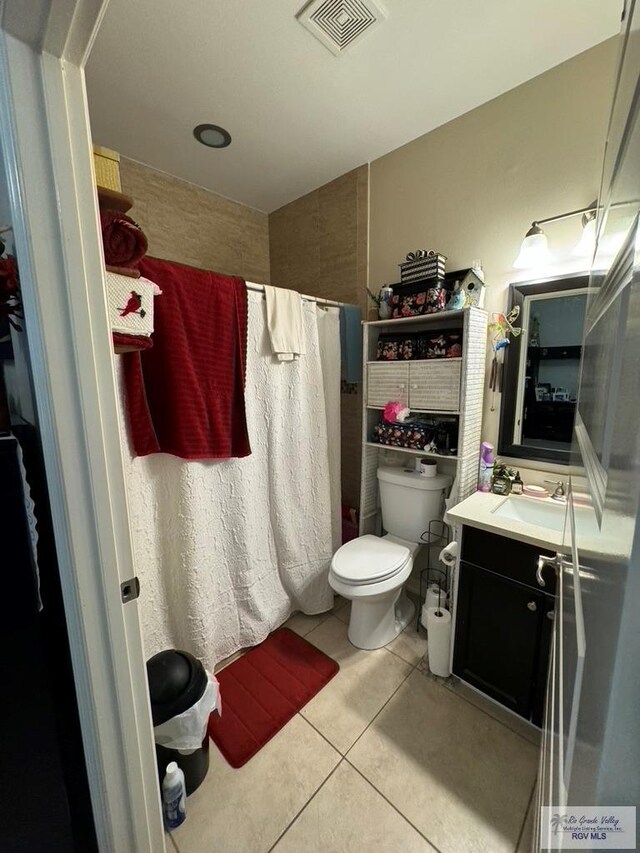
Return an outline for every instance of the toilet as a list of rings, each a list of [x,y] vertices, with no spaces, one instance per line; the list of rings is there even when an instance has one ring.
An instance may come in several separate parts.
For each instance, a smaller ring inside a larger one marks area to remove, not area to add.
[[[329,574],[329,582],[334,591],[352,601],[348,635],[351,644],[361,649],[375,649],[386,645],[404,629],[415,614],[415,607],[402,589],[411,573],[415,554],[424,542],[420,536],[427,531],[429,521],[442,518],[443,493],[451,484],[452,478],[447,475],[423,476],[415,471],[392,466],[382,466],[377,470],[380,492],[383,529],[387,531],[385,536],[363,535],[341,546],[333,557]]]

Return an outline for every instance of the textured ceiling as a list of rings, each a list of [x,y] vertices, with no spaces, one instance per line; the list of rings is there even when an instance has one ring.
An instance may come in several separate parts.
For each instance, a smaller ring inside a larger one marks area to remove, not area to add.
[[[86,71],[94,140],[131,158],[268,212],[361,164],[382,155],[539,74],[618,32],[621,3],[613,0],[384,0],[389,19],[345,54],[335,57],[295,20],[303,0],[111,0]],[[234,140],[229,148],[217,151],[201,147],[192,136],[193,126],[207,121],[228,128]]]

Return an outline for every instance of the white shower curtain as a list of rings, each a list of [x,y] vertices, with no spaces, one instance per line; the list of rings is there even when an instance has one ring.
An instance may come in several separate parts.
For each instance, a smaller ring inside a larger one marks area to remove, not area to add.
[[[145,650],[148,656],[170,646],[190,651],[210,667],[238,649],[259,643],[296,609],[311,614],[330,609],[334,597],[326,579],[332,554],[339,543],[340,515],[340,351],[338,309],[321,309],[314,303],[303,301],[304,355],[292,362],[277,362],[272,356],[266,325],[265,301],[259,293],[249,292],[246,393],[246,411],[252,454],[245,459],[201,462],[185,461],[163,453],[134,459],[126,432],[126,412],[123,402],[123,384],[120,379],[125,471],[137,573],[141,584],[140,607]]]

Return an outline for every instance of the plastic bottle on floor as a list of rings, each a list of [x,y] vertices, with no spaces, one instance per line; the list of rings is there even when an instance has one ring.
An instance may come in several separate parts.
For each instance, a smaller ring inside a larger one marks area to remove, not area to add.
[[[167,765],[165,776],[162,785],[162,800],[165,825],[167,830],[173,830],[182,824],[186,818],[186,794],[184,774],[175,761]]]

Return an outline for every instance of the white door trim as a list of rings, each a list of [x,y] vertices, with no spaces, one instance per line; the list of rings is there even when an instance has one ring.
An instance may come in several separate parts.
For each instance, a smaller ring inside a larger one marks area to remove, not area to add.
[[[48,483],[91,795],[100,850],[121,853],[158,853],[165,850],[137,601],[122,605],[119,582],[135,575],[122,461],[111,341],[107,312],[83,66],[107,5],[105,0],[0,0],[0,141],[6,173],[25,310],[25,321]]]

